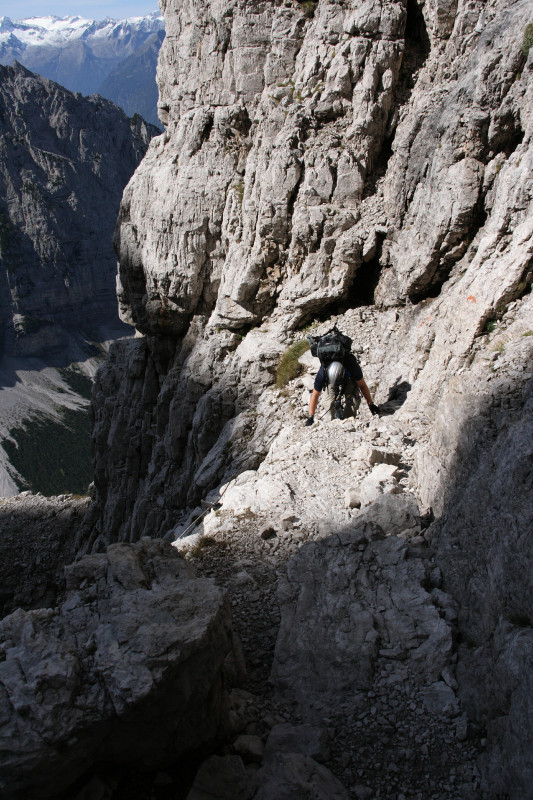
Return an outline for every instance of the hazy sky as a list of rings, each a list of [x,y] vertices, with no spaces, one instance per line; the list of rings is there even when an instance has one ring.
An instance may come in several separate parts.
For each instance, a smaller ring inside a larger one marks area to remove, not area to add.
[[[12,19],[20,19],[35,16],[53,15],[58,16],[81,16],[86,18],[99,20],[108,17],[119,19],[134,16],[142,16],[158,9],[158,0],[21,0],[0,0],[0,16],[6,16]]]

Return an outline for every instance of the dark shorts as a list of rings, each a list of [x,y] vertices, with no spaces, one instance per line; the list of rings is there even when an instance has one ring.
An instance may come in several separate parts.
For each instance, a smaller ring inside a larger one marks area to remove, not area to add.
[[[344,359],[343,364],[350,378],[356,381],[363,380],[363,373],[357,360],[353,354],[349,353]],[[321,366],[315,378],[314,389],[320,393],[326,384],[326,374],[323,366]]]

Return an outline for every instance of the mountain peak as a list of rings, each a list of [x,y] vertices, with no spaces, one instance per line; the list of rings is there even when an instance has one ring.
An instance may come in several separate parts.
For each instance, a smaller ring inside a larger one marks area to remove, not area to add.
[[[7,17],[0,18],[0,64],[10,65],[15,59],[29,69],[64,86],[68,89],[86,95],[98,92],[110,73],[116,69],[122,62],[135,54],[152,35],[164,31],[164,22],[160,12],[154,11],[146,15],[121,19],[106,18],[102,20],[89,19],[78,15],[57,16],[53,15],[34,16],[14,21]],[[146,114],[156,123],[157,117],[156,107],[157,99],[155,95],[148,110],[146,105],[132,110]],[[152,87],[151,95],[157,92],[155,85],[155,69],[156,53],[148,71],[148,77]],[[133,98],[135,106],[134,90],[128,89],[128,96]]]
[[[49,45],[54,46],[65,46],[72,41],[83,37],[89,32],[97,36],[113,35],[119,29],[150,31],[160,29],[164,27],[163,19],[159,12],[152,12],[144,16],[115,19],[108,17],[102,20],[88,19],[78,15],[73,15],[61,17],[53,15],[36,16],[15,20],[5,17],[0,18],[0,44],[4,43],[2,33],[14,33],[21,44],[31,46]]]

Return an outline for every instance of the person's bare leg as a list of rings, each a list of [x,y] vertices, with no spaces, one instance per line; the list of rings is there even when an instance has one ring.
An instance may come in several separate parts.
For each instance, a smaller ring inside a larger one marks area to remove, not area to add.
[[[313,417],[316,411],[317,406],[320,395],[320,392],[315,389],[314,388],[310,398],[309,407],[309,416]]]

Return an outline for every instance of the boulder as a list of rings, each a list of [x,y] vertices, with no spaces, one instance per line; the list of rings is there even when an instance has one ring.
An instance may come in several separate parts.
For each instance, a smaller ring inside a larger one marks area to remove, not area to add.
[[[362,507],[367,506],[379,497],[385,494],[391,494],[401,492],[401,487],[395,476],[396,466],[384,464],[379,464],[372,469],[371,473],[364,478],[359,487],[359,491],[360,503]]]
[[[438,715],[443,715],[451,717],[457,716],[460,712],[459,704],[453,690],[443,681],[437,681],[430,686],[425,688],[422,693],[424,704],[429,712]]]
[[[273,727],[266,743],[265,753],[266,758],[278,752],[300,753],[307,756],[320,763],[328,761],[330,757],[329,736],[324,728],[307,724],[299,725],[293,725],[286,723],[281,723]]]
[[[345,492],[345,504],[347,508],[359,508],[361,505],[361,499],[359,490],[355,488],[348,488]]]
[[[297,753],[287,753],[279,752],[269,758],[256,776],[259,788],[253,800],[293,800],[297,798],[301,800],[349,800],[350,794],[331,771],[308,756]]]
[[[236,755],[219,756],[213,755],[202,764],[196,776],[192,787],[185,800],[250,800],[254,793],[254,786],[240,756]]]
[[[261,763],[263,759],[264,749],[264,744],[261,738],[256,735],[249,735],[243,734],[238,737],[233,744],[233,747],[236,753],[241,756],[241,757],[245,763]]]
[[[223,662],[232,645],[230,609],[225,595],[210,580],[197,578],[172,546],[158,540],[142,540],[139,544],[112,544],[105,553],[85,557],[66,569],[67,593],[59,608],[14,612],[0,623],[0,794],[12,798],[55,797],[93,765],[127,763],[151,768],[168,762],[214,738],[226,715],[226,698],[223,688]]]
[[[308,756],[301,753],[280,751],[270,749],[264,764],[255,774],[248,772],[239,756],[211,756],[201,766],[186,800],[295,800],[348,800],[350,795],[331,771]]]
[[[355,461],[364,463],[373,466],[380,464],[388,464],[396,466],[401,462],[401,453],[389,448],[374,446],[364,441],[354,452],[353,456]]]
[[[420,532],[420,515],[417,500],[411,492],[403,492],[398,494],[382,494],[378,496],[360,512],[357,518],[358,523],[372,522],[378,525],[386,535],[397,535],[407,533],[411,535],[415,535]]]

